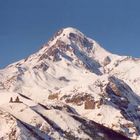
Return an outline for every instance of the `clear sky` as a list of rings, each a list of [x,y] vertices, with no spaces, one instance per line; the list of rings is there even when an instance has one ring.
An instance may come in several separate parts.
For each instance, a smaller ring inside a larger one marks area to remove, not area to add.
[[[130,55],[136,57],[140,57],[140,0],[0,0],[0,66],[1,68],[13,62],[21,59],[26,57],[39,49],[42,44],[46,43],[51,36],[58,30],[61,28],[70,26],[78,29],[101,44],[104,48],[114,53],[125,55]]]

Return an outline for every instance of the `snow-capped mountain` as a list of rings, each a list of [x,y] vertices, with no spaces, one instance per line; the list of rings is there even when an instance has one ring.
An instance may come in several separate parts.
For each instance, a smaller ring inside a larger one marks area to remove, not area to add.
[[[82,33],[76,29],[69,27],[58,31],[48,43],[43,46],[37,53],[31,55],[27,58],[12,64],[1,70],[0,71],[0,132],[0,139],[9,140],[34,140],[63,139],[73,140],[77,139],[86,140],[123,140],[132,139],[136,140],[140,139],[140,72],[140,59],[126,56],[121,56],[110,53],[104,49],[95,41],[87,37]]]

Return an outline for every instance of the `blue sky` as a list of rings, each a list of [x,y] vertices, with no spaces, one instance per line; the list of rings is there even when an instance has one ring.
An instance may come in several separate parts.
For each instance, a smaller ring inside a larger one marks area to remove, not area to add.
[[[139,57],[140,47],[140,0],[0,0],[0,66],[1,68],[13,62],[21,59],[26,57],[39,49],[42,44],[46,43],[49,39],[55,32],[61,28],[70,26],[78,29],[84,33],[88,36],[94,39],[100,43],[104,48],[114,53],[117,53],[123,55],[130,55],[135,57]]]

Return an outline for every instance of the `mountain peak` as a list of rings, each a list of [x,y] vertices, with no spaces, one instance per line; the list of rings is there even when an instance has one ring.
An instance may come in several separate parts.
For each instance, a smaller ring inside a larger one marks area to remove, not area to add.
[[[64,31],[70,33],[70,32],[77,33],[75,32],[80,32],[77,28],[71,27],[65,27],[67,28],[62,28]]]
[[[36,62],[48,61],[59,62],[63,60],[64,63],[69,63],[73,65],[77,66],[81,68],[86,68],[84,69],[89,70],[94,73],[98,75],[101,75],[102,73],[100,68],[104,65],[103,62],[105,60],[110,60],[108,61],[107,61],[107,65],[113,59],[108,56],[111,56],[112,54],[108,52],[100,46],[97,42],[92,39],[89,38],[77,29],[72,27],[66,27],[68,28],[63,28],[61,29],[57,32],[54,35],[49,41],[49,42],[42,47],[37,53],[32,55],[25,60],[26,61],[33,64],[34,65],[36,65]]]
[[[68,35],[70,33],[81,34],[85,35],[81,32],[79,32],[81,31],[76,28],[72,27],[65,27],[67,28],[62,28],[57,32],[61,32],[62,30],[63,33]]]
[[[2,126],[0,130],[3,134],[0,138],[5,139],[8,135],[15,139],[17,135],[21,139],[23,138],[23,134],[32,134],[24,137],[32,140],[31,136],[35,136],[37,139],[88,139],[90,140],[95,139],[108,140],[113,139],[126,140],[130,138],[135,139],[140,138],[140,97],[139,99],[140,93],[140,61],[126,57],[119,56],[109,53],[104,49],[95,41],[87,37],[77,29],[70,27],[64,28],[58,31],[48,43],[36,53],[27,58],[13,64],[0,71],[0,93],[1,97],[0,104],[0,122]],[[117,134],[114,138],[110,137],[115,135],[114,131],[122,134],[126,137]],[[7,131],[5,131],[5,126],[8,126]],[[27,113],[30,114],[27,119]]]
[[[57,40],[60,40],[68,44],[70,44],[70,38],[77,38],[75,37],[85,38],[85,35],[77,29],[72,27],[66,27],[68,28],[63,28],[57,31],[54,35],[50,40],[47,45],[49,44],[50,45],[54,44]],[[79,41],[78,39],[77,41]]]
[[[96,48],[99,48],[97,44],[94,40],[90,39],[83,34],[83,33],[76,29],[71,27],[67,27],[69,28],[64,28],[55,33],[55,34],[47,44],[40,50],[39,55],[39,61],[47,58],[48,59],[56,62],[63,60],[67,61],[75,65],[79,66],[83,66],[87,69],[97,74],[101,74],[99,68],[101,65],[95,58],[94,60],[95,51],[99,49]]]
[[[68,28],[63,28],[63,33],[68,34],[72,33],[80,35],[84,35],[83,36],[85,35],[77,29],[72,27],[66,27]]]

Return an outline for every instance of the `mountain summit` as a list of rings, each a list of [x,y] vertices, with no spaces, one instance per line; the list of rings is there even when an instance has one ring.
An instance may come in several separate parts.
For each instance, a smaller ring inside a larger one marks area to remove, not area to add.
[[[0,70],[0,93],[1,97],[0,104],[0,139],[9,140],[15,139],[20,140],[24,140],[28,139],[35,140],[62,139],[75,140],[73,139],[92,140],[124,140],[131,139],[136,140],[140,139],[140,89],[140,59],[127,56],[122,56],[110,53],[103,48],[94,40],[86,36],[78,30],[72,27],[68,27],[60,30],[37,52],[22,60],[7,66],[6,68]]]

